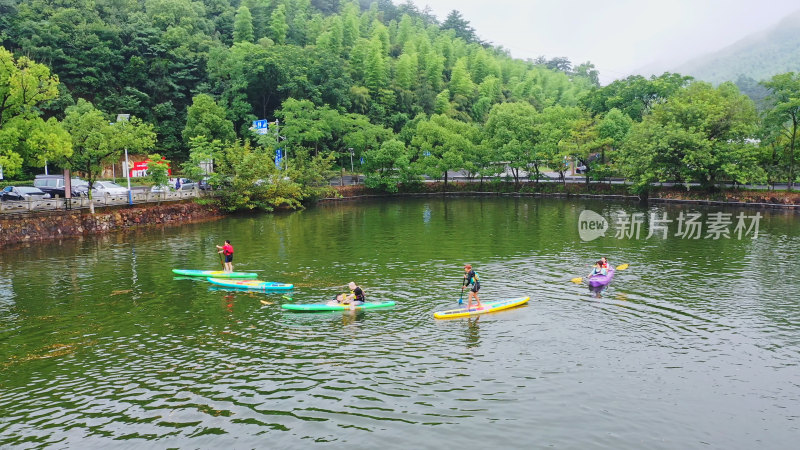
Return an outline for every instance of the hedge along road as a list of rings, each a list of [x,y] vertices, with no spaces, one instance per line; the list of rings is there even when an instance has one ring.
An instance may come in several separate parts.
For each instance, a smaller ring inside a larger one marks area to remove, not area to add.
[[[792,448],[795,441],[800,320],[798,310],[800,219],[795,212],[676,205],[647,207],[626,203],[538,198],[446,198],[436,197],[333,203],[294,213],[237,215],[213,222],[31,246],[0,257],[0,384],[3,389],[4,419],[0,424],[0,447],[34,442],[68,447],[128,444],[209,448],[235,443],[237,447],[301,447],[312,441],[367,448],[379,445],[392,448],[473,447],[475,442],[582,448]],[[234,270],[258,272],[261,280],[294,283],[293,293],[254,293],[216,289],[204,280],[174,279],[170,268],[217,269],[216,245],[227,239],[235,246]],[[471,319],[435,321],[433,311],[456,308],[466,262],[480,274],[482,301],[531,296],[528,306]],[[386,311],[308,314],[282,312],[281,303],[316,303],[341,293],[350,280],[363,287],[369,300],[393,300],[398,305]],[[602,291],[569,282],[572,277],[585,277],[598,257],[607,256],[612,265],[631,264]],[[606,227],[580,228],[583,211]]]

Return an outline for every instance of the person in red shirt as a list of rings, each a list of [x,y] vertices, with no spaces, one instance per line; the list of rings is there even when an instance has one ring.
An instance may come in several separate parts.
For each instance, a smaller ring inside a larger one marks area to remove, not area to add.
[[[224,272],[233,272],[232,262],[233,260],[233,256],[234,250],[229,240],[225,240],[225,244],[222,246],[217,245],[216,248],[221,249],[218,253],[224,254]]]

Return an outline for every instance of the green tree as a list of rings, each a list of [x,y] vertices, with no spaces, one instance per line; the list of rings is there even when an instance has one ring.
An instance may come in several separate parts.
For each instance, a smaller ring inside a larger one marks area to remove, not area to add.
[[[599,72],[592,63],[588,61],[574,68],[574,76],[585,79],[591,85],[595,87],[600,87],[599,76]]]
[[[308,100],[297,100],[289,98],[283,103],[282,108],[275,113],[282,123],[281,134],[286,137],[286,145],[295,150],[295,155],[299,157],[298,148],[304,148],[308,150],[307,155],[327,154],[333,151],[341,151],[340,147],[336,148],[332,143],[335,135],[340,135],[343,125],[341,116],[338,112],[326,106],[318,107]]]
[[[398,45],[405,50],[405,46],[407,42],[411,39],[414,33],[414,27],[413,20],[408,14],[404,14],[401,19],[398,26],[398,31],[396,41],[397,45]]]
[[[765,123],[778,132],[770,135],[777,139],[779,137],[783,144],[784,152],[784,160],[788,169],[788,189],[791,190],[796,180],[795,164],[798,157],[800,134],[800,74],[791,72],[773,76],[770,80],[762,83],[770,92],[766,100],[773,106],[765,113]]]
[[[222,142],[217,139],[210,142],[204,135],[190,138],[189,147],[190,148],[189,159],[182,164],[182,172],[186,178],[196,181],[203,179],[207,174],[203,166],[209,161],[212,161],[220,156],[223,146]],[[214,184],[218,184],[220,180],[214,180]]]
[[[450,80],[449,89],[453,95],[460,95],[469,99],[473,97],[474,86],[467,68],[467,58],[461,58],[456,63],[453,69]]]
[[[452,10],[448,15],[443,23],[441,28],[444,30],[453,30],[456,36],[462,39],[468,43],[476,42],[481,43],[477,36],[474,29],[466,19],[464,19],[460,12],[456,10]]]
[[[284,44],[285,42],[289,26],[286,19],[286,8],[284,4],[279,4],[271,15],[270,24],[271,36],[272,40],[278,44]]]
[[[156,186],[164,187],[159,198],[159,204],[162,197],[164,197],[169,186],[169,176],[168,174],[170,161],[163,157],[157,153],[148,155],[147,170],[147,178]]]
[[[559,173],[559,176],[563,183],[566,183],[565,173],[567,169],[567,158],[571,155],[573,148],[568,144],[575,126],[575,121],[581,119],[583,112],[579,107],[565,107],[557,105],[543,109],[536,124],[536,137],[535,152],[542,157],[549,168]]]
[[[603,114],[614,108],[619,109],[635,121],[639,122],[651,108],[669,98],[690,82],[692,78],[687,76],[682,76],[678,74],[666,73],[657,77],[653,75],[650,79],[637,75],[630,76],[623,80],[616,80],[607,86],[595,88],[582,99],[581,104],[594,115]]]
[[[418,71],[417,58],[415,54],[407,54],[403,53],[397,60],[395,68],[395,82],[398,87],[407,90],[412,90],[416,83]]]
[[[0,163],[6,176],[13,175],[26,165],[40,167],[48,160],[53,161],[70,155],[72,148],[69,136],[55,119],[44,120],[40,117],[42,108],[47,102],[56,98],[58,94],[58,77],[51,74],[48,68],[25,57],[15,59],[11,53],[0,46]]]
[[[89,184],[89,195],[91,200],[93,184],[101,174],[103,166],[111,162],[117,162],[123,149],[136,153],[151,148],[155,145],[155,136],[152,125],[143,123],[137,117],[111,125],[107,117],[90,103],[82,99],[77,104],[68,108],[63,123],[64,128],[68,131],[72,138],[72,154],[64,158],[62,162],[65,166],[84,175]],[[89,206],[94,214],[93,201]]]
[[[392,139],[384,142],[379,147],[367,150],[364,155],[364,170],[366,174],[365,183],[368,187],[381,189],[391,192],[397,192],[398,188],[398,184],[404,181],[404,174],[408,174],[409,168],[409,156],[407,152],[405,144],[401,141],[396,139]]]
[[[534,177],[538,184],[541,164],[544,157],[535,152],[537,134],[535,125],[539,114],[535,108],[527,102],[496,104],[490,112],[484,128],[485,141],[484,146],[490,148],[494,161],[505,161],[510,170],[516,185],[519,187],[521,172],[533,169]]]
[[[305,196],[300,185],[292,180],[286,180],[281,172],[280,173],[273,162],[274,148],[252,147],[249,142],[236,141],[225,146],[220,154],[217,169],[225,177],[226,189],[221,190],[221,202],[224,209],[232,211],[246,209],[256,209],[271,211],[277,208],[286,209],[295,209],[302,208],[302,201]]]
[[[633,123],[632,119],[616,108],[613,108],[607,112],[599,122],[597,128],[599,138],[605,140],[605,144],[602,150],[601,163],[606,163],[606,150],[611,149],[616,149],[620,147],[627,137]]]
[[[612,108],[596,123],[597,138],[597,142],[600,147],[600,158],[587,163],[587,167],[591,167],[592,176],[598,180],[612,176],[614,172],[613,161],[616,150],[620,148],[628,137],[631,128],[633,124],[633,120],[616,108]]]
[[[371,95],[376,98],[379,91],[387,86],[388,82],[388,70],[386,59],[384,55],[382,41],[376,37],[370,43],[370,49],[368,58],[365,62],[365,84],[370,90]]]
[[[435,99],[434,110],[435,114],[449,114],[451,109],[450,98],[450,91],[446,89],[438,93]]]
[[[218,140],[224,143],[232,143],[235,139],[235,135],[232,122],[226,118],[226,112],[224,108],[217,104],[211,96],[206,94],[201,94],[194,97],[192,104],[188,109],[186,125],[183,131],[183,136],[186,143],[190,142],[191,139],[198,136],[204,136],[210,140]]]
[[[627,177],[633,182],[635,191],[646,192],[652,182],[673,180],[686,183],[696,181],[711,187],[718,181],[729,180],[740,183],[763,180],[764,174],[757,164],[758,151],[749,141],[756,134],[756,113],[753,101],[740,93],[733,83],[725,83],[716,88],[707,83],[695,82],[666,101],[655,105],[642,122],[634,125],[628,138],[620,153],[621,168]]]
[[[246,6],[251,13],[254,36],[256,41],[261,38],[268,37],[269,13],[271,9],[272,0],[246,0],[241,3],[242,6]],[[220,8],[230,8],[230,4],[222,6]]]
[[[597,127],[595,123],[588,115],[589,114],[581,110],[581,115],[570,122],[571,129],[568,137],[560,143],[566,155],[576,162],[583,162],[586,168],[585,173],[585,181],[588,187],[590,179],[590,175],[594,170],[595,164],[591,163],[590,159],[596,152],[604,147],[605,141],[599,138]]]
[[[350,114],[343,118],[342,123],[342,136],[343,150],[353,149],[353,157],[357,162],[367,151],[379,149],[384,141],[389,140],[393,135],[392,131],[379,125],[370,124],[368,117],[356,114]],[[342,154],[345,158],[350,155],[348,151]],[[341,167],[347,167],[346,163]]]
[[[254,32],[253,19],[250,11],[248,7],[243,5],[238,8],[235,18],[234,25],[233,39],[234,43],[243,42],[254,42]]]
[[[439,114],[431,116],[428,120],[421,120],[417,125],[416,134],[412,139],[411,145],[418,151],[419,157],[417,163],[423,172],[434,178],[444,178],[444,183],[443,189],[447,190],[448,172],[463,169],[465,164],[464,155],[470,153],[479,139],[479,132],[477,127],[448,117],[444,115]]]
[[[348,54],[360,36],[358,9],[351,3],[345,7],[342,23],[342,43]]]

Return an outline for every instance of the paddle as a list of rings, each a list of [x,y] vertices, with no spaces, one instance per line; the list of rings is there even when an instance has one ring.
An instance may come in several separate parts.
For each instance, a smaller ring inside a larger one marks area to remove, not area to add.
[[[463,304],[463,295],[464,287],[462,284],[461,288],[461,292],[460,297],[458,301],[459,304]]]
[[[629,266],[630,265],[626,263],[619,266],[614,270],[619,271],[621,271],[626,270]],[[582,283],[584,278],[582,277],[578,277],[570,279],[572,282],[578,284]]]
[[[219,259],[221,263],[224,272],[225,266],[225,264],[222,258],[222,254],[218,252]]]

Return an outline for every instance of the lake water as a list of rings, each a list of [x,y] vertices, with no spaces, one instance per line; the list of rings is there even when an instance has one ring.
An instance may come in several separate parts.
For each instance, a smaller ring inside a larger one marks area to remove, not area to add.
[[[305,448],[311,446],[362,448],[509,448],[708,449],[795,448],[800,437],[800,214],[792,212],[635,204],[556,199],[430,197],[322,205],[296,213],[231,217],[215,222],[25,246],[0,253],[0,446],[75,448]],[[263,280],[295,283],[292,294],[218,290],[205,281],[174,278],[171,268],[215,269],[221,266],[214,245],[233,240],[236,270],[257,271]],[[435,320],[433,311],[457,308],[464,263],[472,263],[482,279],[482,300],[531,296],[529,305],[472,319]],[[280,303],[319,303],[341,292],[348,281],[357,281],[370,299],[397,301],[394,309],[349,313],[291,313],[280,310]],[[593,291],[569,279],[587,275],[592,262],[604,254],[613,266],[628,264],[604,291]],[[609,224],[604,236],[588,241],[589,228],[586,209]]]

